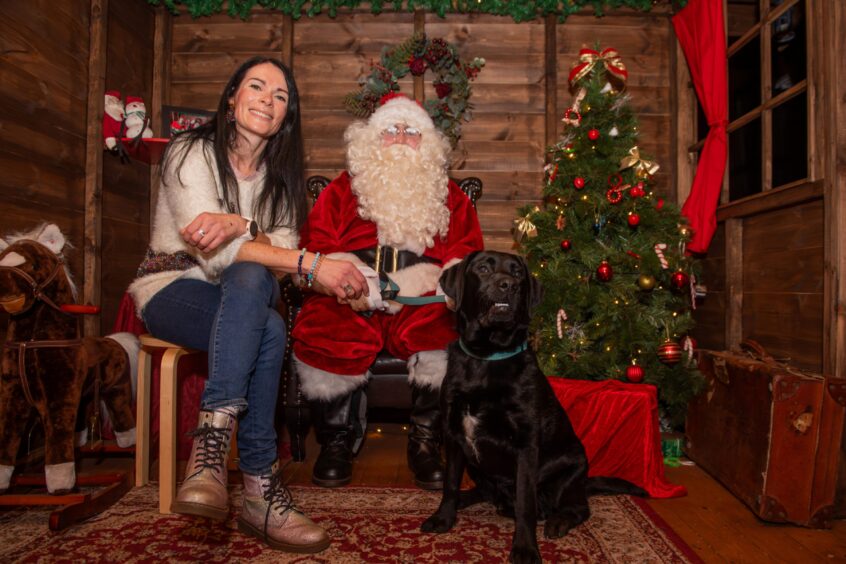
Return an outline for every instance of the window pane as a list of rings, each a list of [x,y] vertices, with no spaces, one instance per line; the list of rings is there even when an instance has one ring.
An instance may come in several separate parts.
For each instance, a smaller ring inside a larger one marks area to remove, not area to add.
[[[774,20],[772,24],[772,95],[774,96],[806,78],[806,52],[805,15],[805,4],[804,0],[790,8],[783,14]],[[773,0],[773,5],[780,5],[782,1]]]
[[[732,201],[760,192],[762,180],[761,173],[761,119],[757,119],[729,134],[729,196]]]
[[[729,41],[729,46],[745,33],[760,20],[759,0],[728,0],[726,17]]]
[[[761,68],[760,37],[756,36],[745,45],[729,59],[729,120],[735,120],[761,104]]]
[[[807,94],[803,93],[790,99],[773,110],[772,115],[773,140],[772,175],[772,182],[775,187],[797,180],[805,178],[807,174]]]

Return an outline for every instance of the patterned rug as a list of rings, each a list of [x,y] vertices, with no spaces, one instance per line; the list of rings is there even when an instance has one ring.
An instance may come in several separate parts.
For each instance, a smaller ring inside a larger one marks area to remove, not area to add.
[[[48,508],[18,509],[0,513],[0,562],[204,562],[325,562],[329,563],[390,562],[464,562],[473,563],[506,562],[511,543],[514,521],[497,515],[491,505],[480,504],[460,512],[456,526],[450,533],[440,535],[419,533],[419,526],[439,504],[440,493],[408,489],[355,487],[328,490],[309,487],[292,488],[296,500],[306,513],[328,530],[333,541],[329,549],[317,555],[294,555],[271,550],[259,541],[238,532],[234,510],[224,525],[177,515],[158,515],[155,483],[129,492],[119,503],[94,519],[54,534],[47,527]],[[624,496],[591,498],[592,518],[561,539],[551,541],[543,538],[541,525],[537,531],[544,562],[574,562],[595,563],[700,562],[691,549],[642,501]],[[240,485],[232,488],[234,506],[240,502]]]

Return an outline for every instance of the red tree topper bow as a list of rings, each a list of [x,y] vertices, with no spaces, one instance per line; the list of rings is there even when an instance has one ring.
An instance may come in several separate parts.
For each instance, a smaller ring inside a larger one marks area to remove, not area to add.
[[[602,63],[610,76],[619,80],[625,85],[628,75],[625,65],[622,61],[618,52],[613,48],[607,48],[599,52],[592,49],[582,48],[579,53],[579,62],[574,65],[569,74],[569,82],[572,87],[580,80],[590,74],[598,63]]]

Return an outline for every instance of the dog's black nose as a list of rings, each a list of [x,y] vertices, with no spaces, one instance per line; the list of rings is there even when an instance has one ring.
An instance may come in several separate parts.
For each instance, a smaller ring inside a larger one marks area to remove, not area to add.
[[[514,292],[517,285],[517,281],[513,278],[509,276],[503,276],[497,280],[496,284],[499,289],[505,293],[509,294]]]

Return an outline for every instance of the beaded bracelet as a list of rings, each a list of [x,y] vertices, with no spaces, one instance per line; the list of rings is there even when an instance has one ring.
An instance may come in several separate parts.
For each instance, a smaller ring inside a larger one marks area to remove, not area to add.
[[[304,257],[307,251],[307,250],[304,246],[301,250],[298,261],[297,269],[297,273],[300,278],[302,278],[303,274],[302,265],[303,265]]]
[[[319,259],[316,265],[311,274],[311,277],[309,281],[309,286],[310,288],[314,280],[316,280],[317,273],[322,265],[324,261],[325,257],[325,255],[319,257]]]
[[[311,268],[307,276],[307,285],[310,289],[312,287],[315,273],[319,262],[321,257],[321,253],[317,252],[311,266]]]

